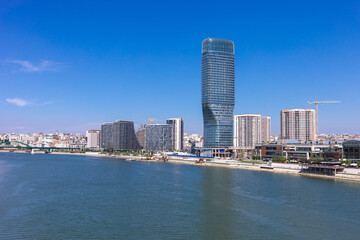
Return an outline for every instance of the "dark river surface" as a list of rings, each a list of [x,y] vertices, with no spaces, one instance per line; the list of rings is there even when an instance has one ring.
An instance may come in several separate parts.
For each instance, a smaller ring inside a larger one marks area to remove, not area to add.
[[[7,239],[360,239],[360,183],[329,180],[282,174],[215,167],[207,167],[166,163],[130,162],[118,159],[78,156],[6,153],[0,153],[0,239]]]

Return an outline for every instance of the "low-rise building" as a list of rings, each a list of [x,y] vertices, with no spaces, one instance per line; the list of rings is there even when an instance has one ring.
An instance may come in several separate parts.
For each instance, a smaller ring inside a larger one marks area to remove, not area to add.
[[[199,150],[200,156],[208,157],[221,158],[228,158],[226,159],[232,158],[234,154],[234,150],[231,148],[202,148],[200,149]]]
[[[301,141],[297,142],[292,140],[286,141],[282,140],[275,143],[268,143],[256,144],[254,154],[258,157],[263,160],[269,160],[275,157],[284,157],[288,159],[295,160],[303,160],[318,159],[332,161],[337,161],[341,158],[342,154],[342,146],[341,144],[326,142],[328,143],[308,142],[302,143]]]
[[[359,161],[360,159],[360,141],[358,140],[350,140],[342,143],[343,147],[344,158],[348,160],[354,160]]]

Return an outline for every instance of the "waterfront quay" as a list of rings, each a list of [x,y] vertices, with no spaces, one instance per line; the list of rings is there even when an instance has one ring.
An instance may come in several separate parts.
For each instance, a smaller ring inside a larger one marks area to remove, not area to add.
[[[215,158],[199,162],[199,159],[195,158],[173,157],[169,157],[169,162],[188,164],[205,166],[224,167],[257,171],[272,172],[277,173],[292,174],[325,178],[339,179],[343,180],[356,181],[360,182],[360,168],[347,168],[336,166],[324,166],[317,164],[309,164],[287,163],[280,163],[257,161],[250,161],[246,160],[242,161],[237,160],[217,159]]]

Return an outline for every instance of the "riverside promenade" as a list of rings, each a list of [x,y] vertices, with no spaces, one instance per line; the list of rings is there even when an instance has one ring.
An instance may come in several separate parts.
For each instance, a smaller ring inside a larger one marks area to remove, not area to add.
[[[301,164],[287,163],[269,163],[253,162],[253,163],[241,161],[234,160],[218,159],[212,159],[203,163],[196,163],[197,159],[193,158],[170,157],[168,161],[173,163],[186,164],[205,166],[221,167],[250,170],[257,171],[272,172],[282,174],[293,174],[298,175],[315,177],[331,179],[335,179],[360,182],[360,168],[345,168],[341,173],[337,173],[333,176],[307,173],[302,172],[303,167]]]

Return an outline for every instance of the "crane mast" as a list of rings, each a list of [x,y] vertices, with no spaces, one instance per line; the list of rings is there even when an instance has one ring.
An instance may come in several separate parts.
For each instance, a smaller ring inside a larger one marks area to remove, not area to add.
[[[316,140],[317,140],[319,135],[318,120],[318,104],[321,103],[341,103],[341,101],[306,101],[311,104],[315,104],[316,108],[316,114],[315,112],[316,117],[315,115],[316,119]]]

